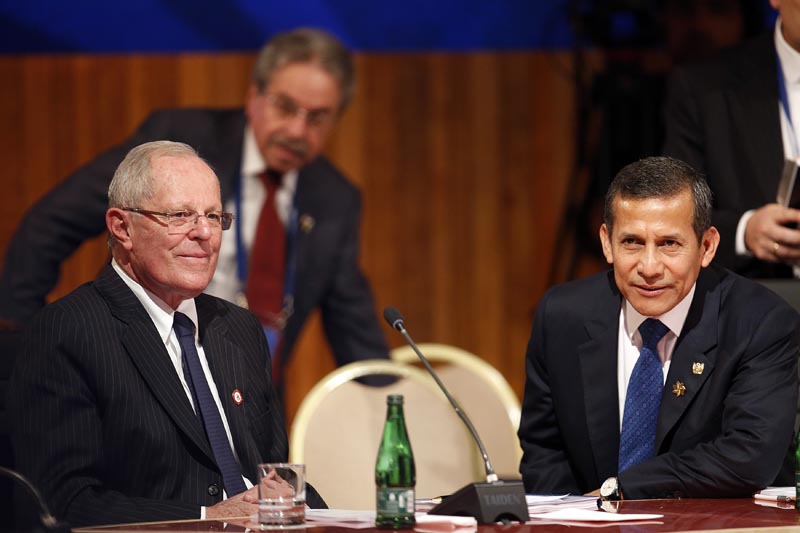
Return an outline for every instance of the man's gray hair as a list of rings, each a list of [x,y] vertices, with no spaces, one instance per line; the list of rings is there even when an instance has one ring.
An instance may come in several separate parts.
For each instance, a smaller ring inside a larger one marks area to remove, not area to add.
[[[320,67],[332,76],[339,84],[342,96],[339,110],[343,111],[351,100],[355,89],[355,79],[353,59],[349,50],[335,37],[327,32],[310,28],[301,28],[274,36],[261,50],[254,66],[252,78],[259,92],[263,92],[270,82],[273,74],[282,67],[294,63],[311,63]]]
[[[109,207],[121,208],[126,207],[141,207],[142,203],[154,196],[156,188],[156,183],[152,168],[152,161],[160,157],[200,157],[193,147],[183,143],[162,140],[145,143],[131,149],[116,170],[108,189],[108,195]]]

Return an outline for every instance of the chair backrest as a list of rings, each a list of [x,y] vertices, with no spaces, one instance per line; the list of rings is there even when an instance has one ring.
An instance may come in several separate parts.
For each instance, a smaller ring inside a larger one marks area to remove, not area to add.
[[[771,290],[780,296],[797,310],[800,311],[800,280],[794,279],[758,279],[757,281]]]
[[[454,346],[432,343],[423,343],[418,345],[424,356],[433,363],[445,363],[435,367],[442,381],[472,421],[484,443],[487,453],[498,476],[507,479],[518,479],[522,452],[517,435],[521,412],[520,401],[504,377],[493,366],[474,354]],[[410,346],[404,346],[391,350],[392,360],[410,364],[421,364],[416,354]]]
[[[317,383],[300,404],[291,429],[290,442],[290,461],[305,463],[308,481],[316,488],[332,509],[375,509],[374,469],[386,414],[386,395],[401,393],[404,397],[404,414],[415,461],[417,482],[416,497],[433,497],[454,492],[468,483],[483,479],[480,455],[467,430],[430,377],[419,369],[393,361],[369,360],[350,364],[337,369]],[[371,375],[395,376],[397,380],[390,385],[379,387],[364,385],[354,380]]]

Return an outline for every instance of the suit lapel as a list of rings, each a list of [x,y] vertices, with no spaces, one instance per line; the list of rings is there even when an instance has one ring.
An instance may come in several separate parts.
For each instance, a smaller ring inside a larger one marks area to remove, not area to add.
[[[703,269],[698,278],[695,294],[681,335],[674,350],[660,406],[656,435],[655,450],[660,451],[666,437],[676,424],[713,371],[716,358],[717,328],[720,306],[720,296],[718,288],[718,277],[714,271]],[[683,385],[681,394],[673,391],[679,383]]]
[[[613,274],[609,273],[612,290],[608,292],[585,325],[585,330],[590,339],[578,348],[584,399],[584,405],[591,449],[594,457],[598,480],[616,471],[618,459],[619,437],[619,418],[617,376],[617,366],[618,326],[621,301],[620,296],[614,287]]]
[[[295,244],[296,270],[295,287],[303,286],[304,266],[309,264],[309,248],[314,229],[314,225],[319,222],[316,218],[316,211],[313,204],[313,190],[314,184],[308,182],[313,180],[314,175],[308,171],[308,165],[299,171],[296,193],[297,197],[296,202],[298,214],[298,225]]]
[[[100,294],[108,301],[112,314],[126,325],[121,340],[124,348],[159,403],[178,428],[206,455],[213,461],[213,455],[199,419],[193,411],[164,345],[151,319],[136,297],[113,269],[110,265],[101,274],[95,285]]]
[[[246,356],[239,347],[227,340],[228,330],[224,322],[213,310],[213,306],[201,296],[195,300],[197,305],[201,341],[228,423],[234,445],[243,473],[255,484],[256,465],[261,462],[257,447],[250,431],[242,404],[238,404],[233,401],[234,390],[243,395],[243,402],[252,401],[247,395],[248,391],[245,381],[247,375]]]

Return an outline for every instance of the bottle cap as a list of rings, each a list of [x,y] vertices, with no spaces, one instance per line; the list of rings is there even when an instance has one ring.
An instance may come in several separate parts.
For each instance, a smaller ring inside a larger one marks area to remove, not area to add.
[[[387,404],[390,405],[403,405],[403,401],[404,401],[403,395],[395,394],[391,395],[387,395]]]

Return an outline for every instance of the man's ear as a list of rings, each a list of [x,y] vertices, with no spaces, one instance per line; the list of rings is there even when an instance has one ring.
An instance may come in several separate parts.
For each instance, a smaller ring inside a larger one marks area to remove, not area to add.
[[[611,243],[611,236],[606,225],[607,224],[602,224],[599,233],[600,238],[602,246],[603,253],[608,264],[613,264],[613,255]]]
[[[128,213],[118,208],[109,208],[106,213],[106,225],[112,238],[126,250],[130,250],[132,246],[131,239],[131,228]]]
[[[703,254],[701,263],[702,267],[707,267],[712,262],[718,247],[720,240],[720,236],[718,230],[712,225],[704,234],[700,244],[703,250]]]

